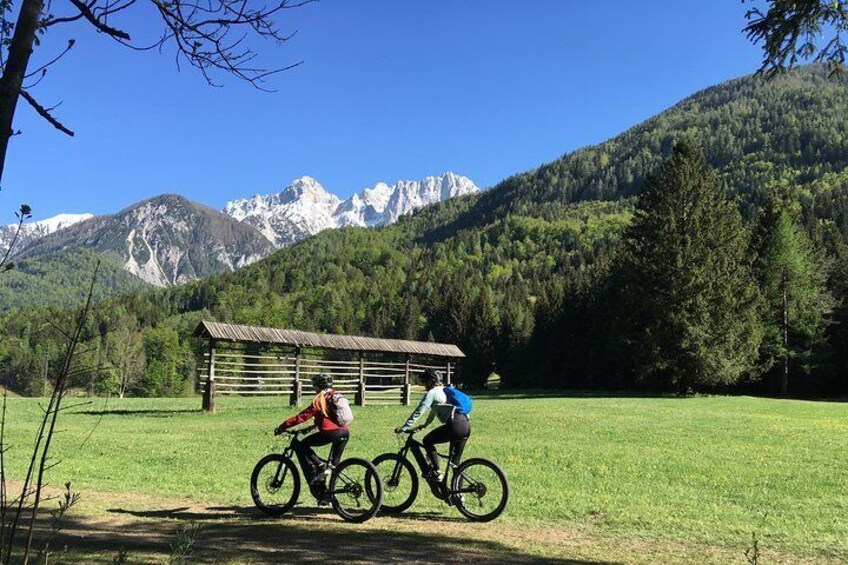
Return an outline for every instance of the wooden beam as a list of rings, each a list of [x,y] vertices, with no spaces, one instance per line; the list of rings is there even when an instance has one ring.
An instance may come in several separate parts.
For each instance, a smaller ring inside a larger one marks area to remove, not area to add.
[[[359,354],[359,375],[358,392],[357,397],[355,400],[355,404],[361,406],[365,406],[366,402],[365,386],[364,367],[364,356],[361,351]]]
[[[295,368],[294,379],[292,385],[292,390],[290,402],[291,406],[300,406],[302,397],[302,383],[300,378],[301,350],[299,347],[295,349]]]
[[[215,340],[210,339],[209,344],[209,353],[207,377],[206,388],[205,386],[202,409],[213,414],[215,411],[215,405],[214,401],[215,389],[215,370],[216,348],[216,344]]]
[[[451,385],[452,369],[451,362],[448,361],[446,367],[446,383],[444,384]]]
[[[411,396],[410,369],[410,356],[407,354],[405,364],[404,378],[403,395],[402,402],[404,406],[408,406],[410,404]]]

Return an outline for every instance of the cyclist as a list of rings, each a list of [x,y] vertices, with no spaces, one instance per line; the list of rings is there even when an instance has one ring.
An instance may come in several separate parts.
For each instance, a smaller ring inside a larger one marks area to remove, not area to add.
[[[435,445],[450,442],[450,461],[455,465],[459,464],[466,443],[470,435],[470,422],[467,415],[457,412],[454,406],[448,402],[442,383],[441,373],[428,368],[424,373],[423,378],[426,393],[405,424],[395,429],[395,433],[401,433],[410,430],[418,419],[429,409],[430,413],[426,421],[419,429],[423,429],[430,425],[434,418],[438,418],[442,425],[428,433],[422,441],[432,468],[430,474],[424,477],[439,482],[444,478],[440,471],[439,458]]]
[[[328,404],[335,391],[332,387],[333,379],[329,374],[319,373],[310,379],[316,395],[311,404],[301,412],[289,418],[274,430],[277,435],[290,428],[314,418],[315,422],[314,426],[318,431],[304,438],[297,444],[296,455],[310,485],[310,490],[320,501],[323,497],[323,488],[326,478],[331,474],[332,468],[338,465],[349,438],[349,430],[347,426],[338,426],[330,416]],[[312,448],[332,444],[330,452],[332,466],[327,466],[316,454]]]

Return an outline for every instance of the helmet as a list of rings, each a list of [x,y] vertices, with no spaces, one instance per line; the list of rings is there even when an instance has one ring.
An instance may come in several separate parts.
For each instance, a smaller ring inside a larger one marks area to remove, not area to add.
[[[316,388],[324,389],[332,387],[333,381],[332,377],[326,373],[319,373],[311,377],[311,381],[312,385]]]
[[[436,370],[430,369],[425,369],[423,376],[423,382],[428,385],[435,386],[442,382],[442,377],[440,372]]]

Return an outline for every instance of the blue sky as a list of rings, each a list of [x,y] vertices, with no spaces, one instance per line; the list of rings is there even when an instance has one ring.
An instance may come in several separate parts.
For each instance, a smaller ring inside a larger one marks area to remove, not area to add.
[[[551,0],[516,1],[482,0],[422,2],[387,0],[324,0],[283,14],[279,27],[299,33],[285,45],[258,44],[262,63],[272,68],[303,60],[302,66],[269,79],[275,93],[264,93],[222,75],[223,88],[210,88],[190,67],[177,71],[171,50],[140,53],[127,50],[83,26],[52,29],[33,57],[38,62],[74,37],[75,48],[32,92],[44,106],[63,102],[55,113],[78,135],[69,139],[44,122],[25,104],[19,105],[15,125],[23,134],[12,138],[0,200],[0,223],[12,222],[11,211],[21,202],[31,203],[37,220],[61,212],[109,213],[157,193],[176,192],[218,209],[233,198],[277,191],[299,176],[311,175],[342,198],[378,181],[421,178],[451,169],[486,187],[585,145],[601,142],[657,113],[699,89],[757,70],[761,53],[741,35],[746,7],[740,1],[667,0],[587,2]],[[154,16],[138,11],[113,22],[140,39],[153,36],[158,26]]]

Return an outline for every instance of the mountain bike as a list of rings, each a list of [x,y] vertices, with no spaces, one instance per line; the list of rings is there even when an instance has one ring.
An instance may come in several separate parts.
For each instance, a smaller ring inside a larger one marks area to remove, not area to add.
[[[358,458],[347,458],[332,469],[328,484],[323,484],[323,497],[317,497],[319,504],[329,503],[338,515],[347,522],[361,523],[371,518],[380,510],[383,494],[382,481],[375,466],[367,460]],[[291,439],[281,453],[273,453],[265,456],[254,467],[250,480],[251,495],[256,506],[265,513],[274,516],[279,516],[291,510],[299,500],[301,477],[297,470],[295,448],[299,442],[298,436],[308,433],[311,428],[283,432]],[[307,478],[313,474],[308,470],[302,468],[303,476]],[[328,459],[322,459],[326,465],[330,465],[332,453]]]
[[[447,470],[441,481],[432,478],[432,468],[426,457],[423,445],[413,437],[420,429],[412,429],[406,432],[407,438],[397,453],[386,453],[375,458],[373,462],[378,471],[385,479],[382,506],[384,512],[399,513],[408,509],[416,499],[419,488],[418,474],[407,456],[411,453],[434,496],[457,508],[461,513],[472,521],[485,522],[495,519],[502,513],[508,502],[509,488],[506,476],[496,464],[483,458],[471,458],[457,465],[453,464],[451,455],[438,454],[440,458],[448,460]]]

